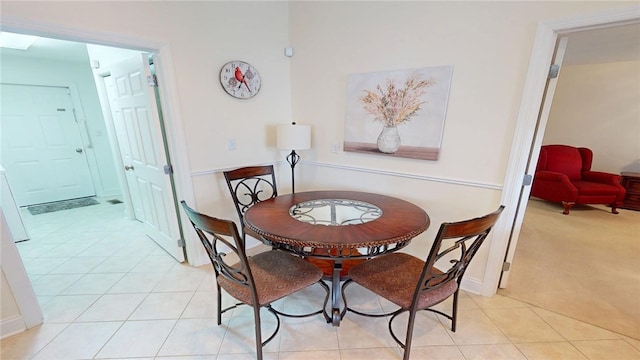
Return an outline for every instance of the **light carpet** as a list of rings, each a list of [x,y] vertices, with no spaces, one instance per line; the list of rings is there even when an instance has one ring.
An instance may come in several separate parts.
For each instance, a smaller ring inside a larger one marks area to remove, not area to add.
[[[635,338],[640,340],[640,212],[622,209],[618,215],[612,214],[607,206],[575,206],[569,215],[562,215],[562,205],[531,198],[528,204],[506,290],[501,288],[497,293],[579,320]]]

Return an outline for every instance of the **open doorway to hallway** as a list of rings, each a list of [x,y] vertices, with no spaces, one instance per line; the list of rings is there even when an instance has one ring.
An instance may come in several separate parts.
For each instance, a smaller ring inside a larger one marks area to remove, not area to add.
[[[122,162],[125,147],[140,158],[150,161],[149,150],[158,157],[147,163],[138,162],[135,171],[131,162],[128,173],[148,173],[152,170],[157,182],[137,175],[135,185],[141,187],[138,192],[143,211],[138,219],[147,228],[147,235],[159,243],[179,261],[185,260],[184,249],[171,176],[169,159],[164,134],[153,129],[161,128],[159,113],[161,107],[155,103],[157,92],[148,89],[146,77],[149,73],[148,56],[138,51],[85,44],[51,39],[40,38],[26,51],[1,49],[3,71],[0,82],[15,87],[17,83],[29,87],[44,86],[49,88],[58,86],[76,88],[70,108],[58,107],[58,111],[75,115],[61,121],[49,121],[48,117],[36,116],[31,127],[41,128],[45,142],[50,142],[50,134],[59,134],[58,138],[66,141],[71,133],[78,133],[77,140],[81,144],[65,147],[76,156],[80,155],[86,157],[85,163],[91,170],[91,177],[97,197],[119,196],[124,203],[123,217],[135,218],[131,209],[131,184],[126,182]],[[124,76],[128,82],[115,80],[113,88],[120,98],[115,101],[111,98],[105,100],[104,79],[111,78],[111,71],[119,60],[137,57],[144,71],[138,70],[137,84],[132,82],[133,76]],[[44,183],[59,180],[59,173],[75,179],[76,171],[47,171],[41,176],[27,176],[7,167],[7,177],[11,186],[15,188],[30,178],[35,178]],[[120,106],[118,114],[114,109],[122,102],[123,91],[135,92],[153,100],[131,108]],[[0,122],[4,130],[10,122],[20,124],[19,117],[3,113]],[[114,128],[125,129],[128,137],[119,137]],[[41,106],[39,101],[33,101],[31,108]],[[32,162],[32,168],[38,169],[40,162]],[[36,141],[25,135],[25,142]],[[95,69],[100,69],[100,77],[94,74]],[[74,196],[59,196],[55,199],[70,198]],[[2,162],[9,161],[3,152]],[[126,139],[136,140],[125,144]],[[54,126],[65,123],[70,126]],[[8,132],[2,131],[4,138]],[[3,92],[3,98],[9,93]],[[159,199],[167,203],[160,204]]]
[[[637,264],[638,244],[636,240],[640,234],[638,226],[638,212],[624,210],[618,215],[614,215],[604,206],[584,206],[567,216],[553,204],[530,198],[527,204],[509,281],[505,289],[499,289],[498,293],[636,338],[640,338],[640,324],[637,298],[640,291],[640,274]],[[640,60],[640,25],[636,22],[632,24],[616,25],[594,30],[576,32],[571,34],[548,121],[539,134],[541,144],[563,144],[588,147],[594,150],[593,170],[617,173],[624,171],[640,171],[637,164],[638,144],[633,135],[640,128],[638,99],[638,64]],[[617,49],[620,44],[621,51],[609,51],[604,48]]]

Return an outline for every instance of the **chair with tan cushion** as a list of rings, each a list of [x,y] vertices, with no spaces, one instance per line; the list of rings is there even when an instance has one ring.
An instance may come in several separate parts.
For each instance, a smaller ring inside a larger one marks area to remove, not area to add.
[[[209,256],[214,269],[217,289],[217,322],[220,326],[222,314],[243,304],[253,307],[255,326],[256,357],[260,360],[263,358],[262,349],[278,332],[280,325],[279,315],[294,317],[302,317],[323,314],[329,297],[329,288],[322,280],[323,273],[315,266],[289,253],[276,250],[263,252],[249,258],[246,256],[243,238],[238,234],[237,227],[233,221],[214,218],[197,212],[182,201],[182,206]],[[318,283],[327,291],[322,309],[308,314],[296,315],[286,314],[275,309],[270,305],[276,301],[316,283]],[[276,329],[266,340],[262,341],[260,310],[262,306],[275,316],[277,323]],[[222,307],[221,288],[240,302],[223,309]]]
[[[435,312],[451,320],[451,331],[456,331],[458,293],[462,278],[470,262],[496,222],[505,206],[500,206],[496,211],[485,216],[465,221],[442,224],[432,246],[426,261],[405,253],[394,253],[375,258],[352,268],[349,273],[351,280],[343,284],[343,300],[345,304],[345,312],[349,311],[360,315],[376,317],[391,316],[389,320],[389,330],[393,339],[405,350],[403,359],[408,360],[410,352],[416,313],[422,309]],[[384,314],[369,314],[347,307],[345,289],[352,281],[399,306],[398,310]],[[403,312],[409,312],[408,325],[404,343],[392,331],[392,321]],[[431,307],[453,296],[453,307],[451,315],[431,308]]]

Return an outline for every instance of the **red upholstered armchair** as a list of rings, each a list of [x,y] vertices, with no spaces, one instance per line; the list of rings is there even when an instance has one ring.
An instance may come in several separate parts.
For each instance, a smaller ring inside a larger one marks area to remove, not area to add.
[[[625,190],[620,184],[621,176],[602,172],[591,171],[593,152],[587,148],[579,148],[563,145],[546,145],[541,147],[540,153],[530,195],[549,201],[562,203],[564,207],[563,215],[569,214],[570,208],[576,204],[604,204],[610,206],[612,213],[617,214],[617,207],[621,205],[625,195]]]

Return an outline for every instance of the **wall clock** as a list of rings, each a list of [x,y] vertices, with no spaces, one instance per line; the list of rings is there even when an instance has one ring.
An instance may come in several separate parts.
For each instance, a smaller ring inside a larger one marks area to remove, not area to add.
[[[220,76],[220,82],[225,91],[230,95],[236,98],[245,99],[255,96],[259,91],[261,87],[261,79],[257,70],[249,64],[243,61],[230,61],[221,67]]]

